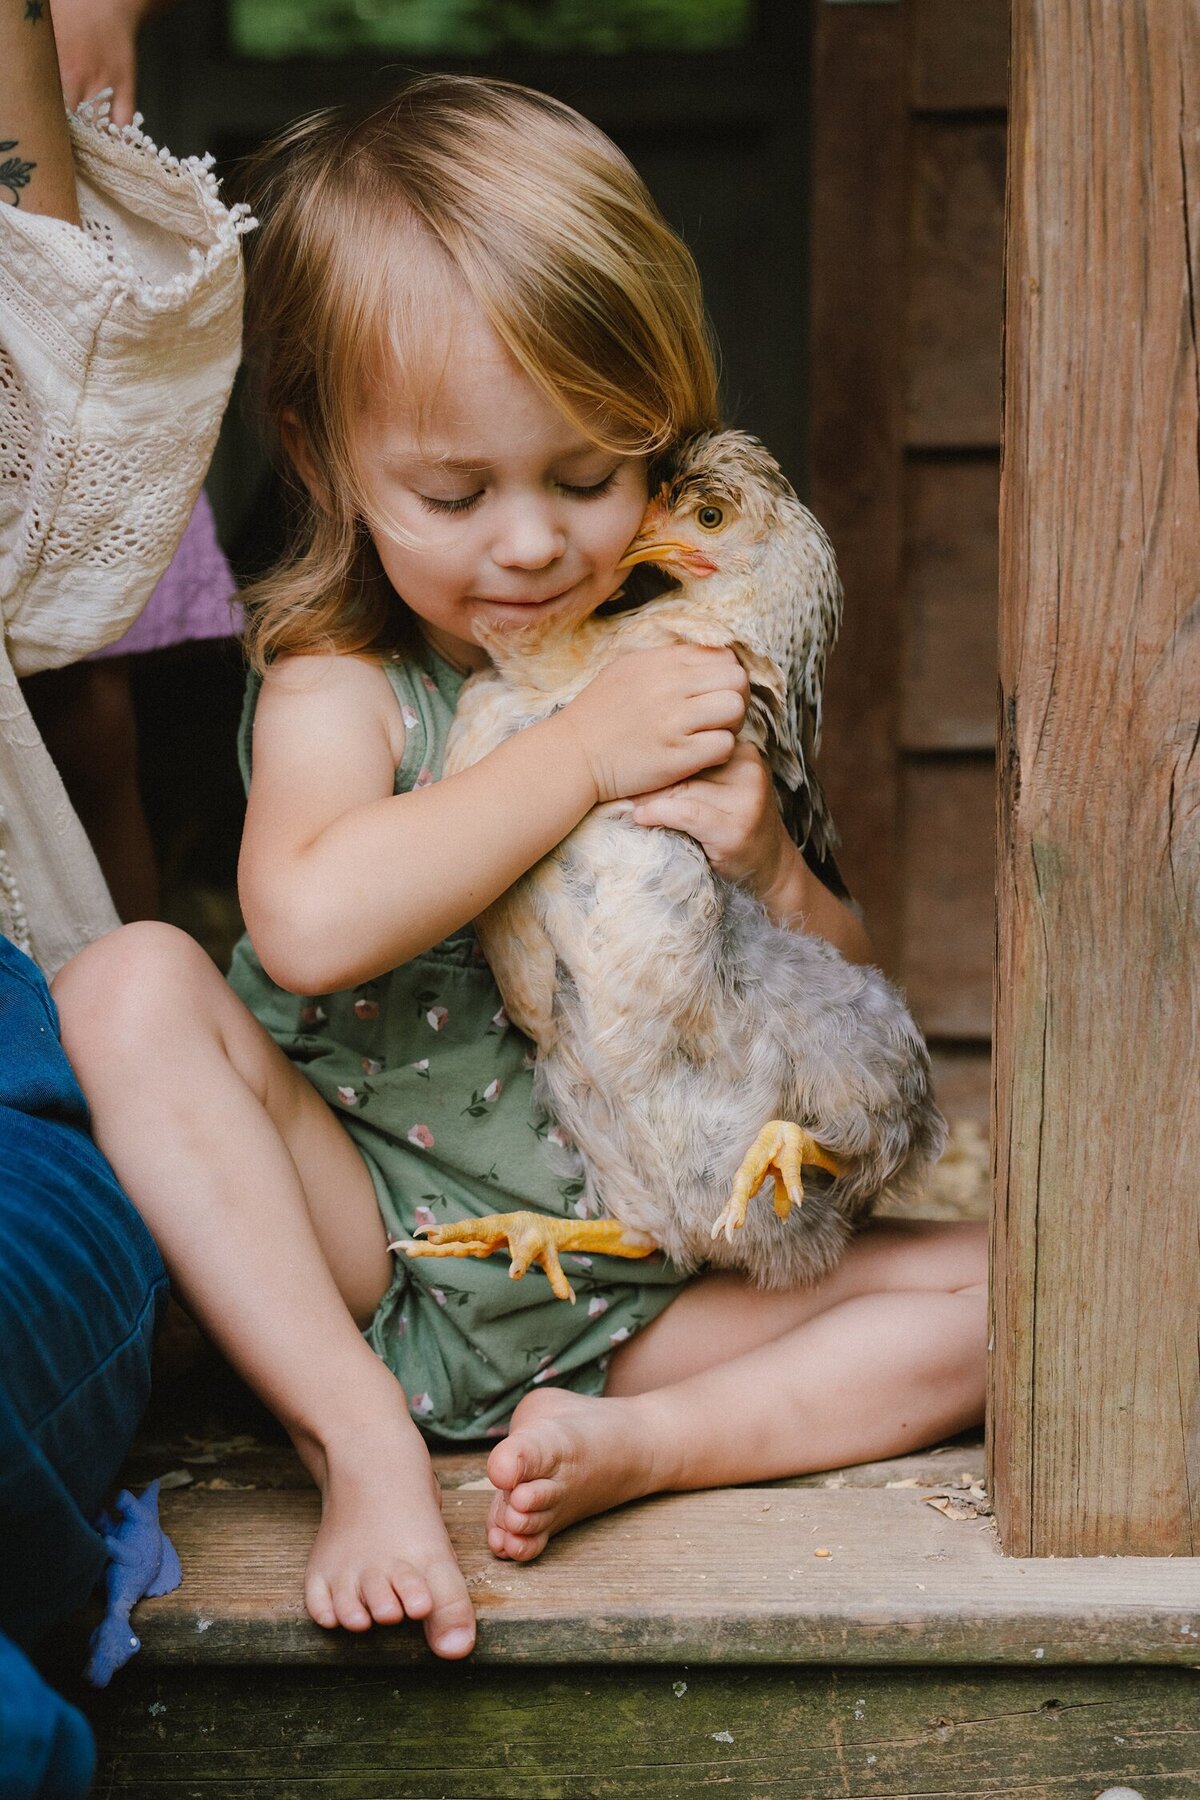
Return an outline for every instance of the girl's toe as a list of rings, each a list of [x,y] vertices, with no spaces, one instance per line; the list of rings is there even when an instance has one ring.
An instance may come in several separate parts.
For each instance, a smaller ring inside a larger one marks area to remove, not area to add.
[[[509,1532],[505,1533],[505,1554],[512,1560],[519,1562],[527,1562],[533,1560],[544,1549],[548,1539],[548,1534],[542,1531],[533,1536],[524,1536]]]
[[[331,1591],[337,1623],[345,1629],[352,1631],[364,1631],[370,1627],[372,1619],[360,1593],[357,1581],[347,1579],[340,1583],[335,1583]]]
[[[562,1498],[562,1484],[558,1481],[547,1478],[523,1481],[507,1496],[510,1508],[523,1513],[529,1513],[549,1509]]]
[[[392,1582],[385,1575],[372,1573],[364,1576],[361,1585],[362,1600],[372,1620],[379,1624],[396,1624],[405,1617],[406,1609]]]
[[[327,1580],[322,1575],[313,1575],[308,1578],[305,1585],[305,1605],[310,1615],[319,1626],[326,1629],[333,1629],[339,1623]]]
[[[413,1620],[426,1619],[433,1609],[434,1601],[427,1582],[419,1576],[410,1572],[396,1572],[392,1578],[392,1585],[401,1598],[406,1615]]]
[[[510,1505],[506,1510],[503,1519],[499,1522],[503,1531],[522,1538],[548,1531],[551,1516],[548,1509],[538,1509],[528,1512]]]
[[[431,1649],[442,1658],[455,1659],[468,1655],[475,1643],[475,1617],[461,1574],[456,1564],[448,1563],[430,1571],[429,1582],[433,1604],[431,1612],[425,1621],[425,1631]]]

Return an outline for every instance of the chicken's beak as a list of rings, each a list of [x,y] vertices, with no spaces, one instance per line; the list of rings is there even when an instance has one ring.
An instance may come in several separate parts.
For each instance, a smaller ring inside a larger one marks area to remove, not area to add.
[[[650,502],[639,530],[617,567],[627,569],[643,563],[651,563],[672,573],[681,572],[691,575],[706,576],[717,572],[717,566],[693,544],[665,535],[672,521],[664,487]]]
[[[652,539],[646,542],[639,535],[617,565],[618,569],[627,569],[643,563],[655,563],[667,567],[673,558],[682,559],[690,547],[677,540],[665,539]]]
[[[639,532],[616,567],[623,570],[644,563],[651,563],[669,572],[681,572],[695,576],[707,576],[718,572],[718,565],[712,561],[693,544],[677,539],[657,535],[655,529],[664,522],[660,514],[651,517]]]

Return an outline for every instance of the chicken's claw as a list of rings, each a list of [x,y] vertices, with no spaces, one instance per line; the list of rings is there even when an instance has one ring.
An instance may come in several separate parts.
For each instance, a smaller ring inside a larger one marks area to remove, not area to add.
[[[521,1279],[534,1262],[544,1271],[557,1298],[575,1302],[575,1294],[560,1264],[559,1252],[583,1252],[638,1258],[651,1254],[657,1247],[648,1234],[623,1226],[614,1219],[578,1221],[525,1211],[469,1219],[417,1229],[424,1242],[404,1241],[400,1244],[408,1256],[485,1257],[506,1248],[510,1255],[510,1278]]]
[[[786,1219],[793,1205],[802,1206],[804,1195],[801,1169],[805,1163],[819,1167],[836,1176],[845,1173],[847,1165],[822,1147],[806,1130],[791,1121],[773,1120],[763,1127],[747,1152],[735,1175],[730,1199],[713,1224],[710,1237],[716,1239],[722,1235],[732,1244],[734,1232],[744,1225],[750,1201],[770,1174],[774,1180],[774,1208],[780,1220]]]

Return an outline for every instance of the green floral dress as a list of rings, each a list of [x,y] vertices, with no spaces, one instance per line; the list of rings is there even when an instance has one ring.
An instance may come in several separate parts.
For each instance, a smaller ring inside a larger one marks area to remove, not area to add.
[[[566,1217],[589,1217],[568,1141],[532,1101],[533,1046],[509,1021],[477,938],[469,926],[391,973],[340,993],[297,997],[281,989],[266,976],[247,936],[235,948],[229,979],[236,991],[339,1116],[368,1165],[389,1239],[409,1238],[417,1227],[525,1208]],[[564,1253],[562,1262],[578,1298],[575,1306],[555,1299],[540,1268],[513,1282],[503,1252],[486,1259],[410,1258],[397,1252],[393,1279],[366,1336],[401,1382],[414,1417],[429,1434],[456,1442],[503,1434],[518,1399],[543,1381],[591,1394],[601,1392],[610,1349],[652,1320],[678,1293],[686,1279],[660,1255],[639,1261]],[[407,731],[394,791],[407,792],[437,780],[462,677],[430,650],[386,664]],[[239,736],[243,778],[249,780],[251,732],[260,683],[251,677]]]

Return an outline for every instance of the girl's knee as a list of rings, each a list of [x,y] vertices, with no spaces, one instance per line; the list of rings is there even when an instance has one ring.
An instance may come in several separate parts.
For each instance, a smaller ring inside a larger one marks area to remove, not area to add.
[[[225,987],[219,971],[194,939],[175,927],[158,921],[143,921],[121,927],[87,947],[61,969],[51,985],[59,1013],[64,1045],[73,1059],[97,1047],[145,1042],[165,1022],[195,1019],[203,1009],[205,994]]]

